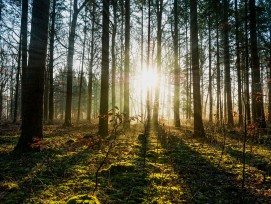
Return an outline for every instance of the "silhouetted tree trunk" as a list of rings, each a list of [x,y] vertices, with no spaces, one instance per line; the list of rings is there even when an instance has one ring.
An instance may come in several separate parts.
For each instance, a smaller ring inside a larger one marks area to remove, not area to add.
[[[55,34],[55,26],[56,8],[56,0],[53,0],[51,19],[50,38],[49,58],[49,122],[52,123],[53,123],[54,115],[54,81],[53,77],[54,67],[54,44],[55,38],[54,40]]]
[[[227,119],[229,127],[234,125],[233,119],[232,102],[231,86],[230,67],[230,62],[229,43],[229,36],[228,13],[228,9],[229,5],[228,0],[223,0],[224,6],[224,19],[223,24],[224,22],[223,28],[224,48],[224,57],[225,77],[225,84],[227,109]]]
[[[72,95],[73,67],[74,46],[75,40],[75,32],[77,21],[78,15],[88,1],[89,0],[85,0],[82,5],[78,8],[77,3],[78,0],[74,0],[73,8],[73,12],[70,30],[68,44],[67,66],[67,82],[66,99],[65,116],[65,120],[64,125],[67,126],[71,126],[71,117],[72,99]]]
[[[43,117],[43,103],[44,81],[44,74],[46,62],[47,41],[48,37],[48,32],[49,10],[50,1],[44,0],[33,0],[32,16],[31,27],[31,34],[29,50],[29,58],[28,67],[26,73],[26,77],[24,95],[24,108],[22,114],[22,131],[17,145],[14,150],[23,151],[27,151],[31,149],[30,145],[33,141],[34,137],[43,138],[43,125],[42,121]]]
[[[270,127],[271,123],[271,26],[270,24],[269,31],[269,57],[268,61],[269,69],[268,87],[268,124]]]
[[[203,126],[202,115],[201,97],[200,90],[200,83],[199,62],[198,41],[198,33],[197,12],[197,0],[190,0],[190,26],[191,38],[192,60],[192,64],[193,84],[193,96],[194,116],[194,133],[196,136],[200,136],[204,137],[205,135]]]
[[[246,116],[248,124],[252,123],[251,122],[251,118],[250,103],[249,86],[249,63],[248,44],[248,15],[247,0],[245,0],[245,65],[246,63],[245,70],[245,106]]]
[[[159,104],[160,90],[161,69],[161,51],[162,33],[162,28],[161,26],[162,22],[163,4],[163,0],[158,0],[156,1],[157,7],[157,68],[158,78],[155,91],[154,109],[153,112],[153,121],[155,125],[158,125]]]
[[[129,108],[130,110],[129,101],[129,80],[130,54],[130,0],[126,0],[125,3],[125,56],[124,75],[124,104],[125,122],[125,128],[129,128],[130,127],[129,116],[130,118]]]
[[[211,16],[209,13],[208,24],[208,46],[209,52],[208,50],[209,64],[209,107],[210,105],[209,114],[209,122],[212,123],[213,121],[213,99],[212,92],[213,94],[212,89],[213,89],[212,84],[212,56],[211,49],[212,51],[211,44]]]
[[[235,26],[236,44],[236,62],[237,74],[238,92],[238,116],[239,120],[238,121],[238,125],[241,126],[243,125],[243,121],[242,104],[242,91],[241,86],[241,72],[240,51],[239,34],[239,15],[238,11],[237,0],[235,0],[235,18],[236,22]]]
[[[80,72],[79,89],[78,106],[77,118],[77,122],[81,121],[80,120],[81,110],[81,101],[82,91],[83,75],[84,75],[83,72],[85,55],[85,51],[86,35],[86,22],[85,20],[84,31],[83,47],[82,60],[81,68]]]
[[[109,89],[109,13],[109,0],[103,0],[103,11],[102,30],[103,28],[102,35],[102,63],[101,78],[101,82],[100,103],[100,113],[101,117],[99,119],[99,134],[104,137],[108,135],[108,103],[109,95],[108,97]]]
[[[14,125],[17,121],[18,106],[19,90],[20,78],[21,62],[21,52],[22,42],[21,44],[22,40],[21,35],[20,36],[19,49],[18,53],[17,66],[16,78],[15,93],[14,100],[15,100],[14,104],[14,108],[13,123]]]
[[[257,38],[256,17],[255,4],[255,0],[249,0],[250,20],[250,34],[251,54],[251,61],[253,73],[252,76],[253,89],[254,88],[252,91],[252,101],[254,101],[255,105],[255,121],[258,125],[258,127],[262,128],[266,128],[265,116],[264,112],[263,101],[262,84],[260,78],[260,67],[258,53]]]
[[[178,9],[178,5],[177,0],[174,0],[174,5],[173,9],[174,17],[174,34],[173,38],[174,50],[174,123],[175,127],[180,127],[180,84],[180,70],[178,60],[178,56],[179,56],[178,52],[179,32],[178,33],[179,28],[178,17],[179,19]]]
[[[116,12],[117,2],[116,0],[112,0],[113,10],[113,14],[114,22],[112,34],[112,68],[112,90],[111,88],[112,94],[112,105],[113,115],[115,115],[116,97],[116,64],[115,47],[115,42],[117,27],[117,14]]]
[[[92,106],[92,101],[93,77],[93,70],[94,52],[94,39],[95,23],[96,17],[95,19],[96,9],[96,5],[95,0],[94,0],[93,4],[92,21],[91,37],[90,54],[89,71],[88,91],[88,97],[87,114],[87,120],[89,121],[91,120]]]

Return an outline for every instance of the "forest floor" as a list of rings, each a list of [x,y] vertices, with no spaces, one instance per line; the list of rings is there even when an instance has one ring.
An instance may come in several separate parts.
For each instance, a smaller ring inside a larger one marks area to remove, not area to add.
[[[97,127],[86,123],[82,123],[69,128],[65,128],[60,125],[45,125],[44,130],[44,141],[36,141],[41,148],[40,152],[23,153],[19,155],[12,152],[19,136],[19,127],[11,124],[2,125],[0,131],[0,203],[84,203],[95,203],[95,197],[102,203],[193,203],[271,203],[271,145],[264,140],[265,136],[261,135],[263,142],[252,142],[252,138],[248,138],[246,149],[245,179],[244,188],[242,188],[243,156],[242,152],[243,144],[243,136],[237,131],[222,131],[216,132],[214,128],[207,131],[207,139],[194,138],[189,128],[176,129],[168,127],[151,128],[145,131],[142,124],[134,124],[128,133],[119,131],[116,138],[112,137],[102,140],[96,136]]]

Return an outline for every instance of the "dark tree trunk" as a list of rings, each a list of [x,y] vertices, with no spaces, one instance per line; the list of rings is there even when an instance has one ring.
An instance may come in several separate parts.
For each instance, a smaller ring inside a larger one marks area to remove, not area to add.
[[[102,64],[101,77],[100,108],[100,113],[101,117],[99,119],[99,133],[102,137],[106,137],[108,134],[108,104],[109,94],[108,96],[109,90],[109,0],[103,0],[103,11],[102,30],[103,28],[102,37]]]
[[[230,67],[230,62],[229,43],[229,34],[228,9],[229,5],[228,0],[225,0],[223,1],[224,5],[224,19],[223,23],[224,23],[223,29],[224,47],[224,58],[225,76],[225,86],[226,92],[227,110],[227,121],[229,126],[233,126],[234,124],[233,120],[232,101],[231,86]]]
[[[155,94],[154,106],[153,115],[153,121],[155,125],[158,125],[159,103],[160,91],[161,67],[161,51],[162,33],[162,26],[161,28],[162,22],[163,4],[163,0],[157,0],[157,66],[158,80],[156,85]]]
[[[21,55],[22,39],[20,34],[19,50],[18,53],[18,60],[16,76],[15,94],[14,99],[15,100],[14,104],[14,108],[13,123],[14,125],[17,121],[18,107],[19,90],[20,79],[21,63]]]
[[[56,0],[53,0],[52,14],[51,19],[50,38],[49,58],[49,97],[49,122],[52,123],[53,123],[54,115],[54,86],[53,81],[54,83],[53,75],[54,69],[54,57],[53,59],[54,53],[54,44],[55,38],[54,40],[55,34],[55,26],[56,8]]]
[[[87,114],[87,120],[89,121],[91,120],[92,108],[92,98],[93,76],[93,70],[94,52],[94,42],[95,20],[96,8],[96,4],[94,0],[93,4],[92,21],[91,39],[91,45],[89,68],[89,74],[88,91],[88,97]]]
[[[77,0],[74,0],[74,4],[73,6],[74,8],[73,13],[70,30],[69,37],[68,46],[67,65],[67,82],[66,99],[65,116],[65,120],[64,125],[67,126],[71,126],[71,118],[72,100],[72,94],[73,74],[73,62],[74,50],[75,36],[75,32],[77,21],[78,15],[79,13],[88,1],[89,0],[85,0],[83,4],[78,8],[77,5]]]
[[[115,42],[117,27],[117,14],[116,12],[117,2],[116,0],[112,0],[113,10],[113,14],[114,22],[112,36],[112,70],[112,90],[111,88],[112,94],[112,105],[113,115],[115,115],[116,97],[116,64],[115,47]]]
[[[260,128],[265,128],[266,126],[265,116],[264,112],[263,101],[262,84],[260,78],[260,67],[258,53],[257,38],[256,17],[255,4],[255,0],[249,0],[250,18],[250,34],[251,54],[251,58],[252,68],[253,72],[252,77],[253,88],[252,93],[252,101],[254,101],[255,105],[255,121]]]
[[[241,126],[243,125],[243,120],[242,103],[242,98],[241,79],[241,69],[240,54],[240,50],[239,33],[239,16],[238,9],[237,0],[235,0],[235,18],[236,22],[235,26],[236,44],[236,63],[237,73],[238,91],[238,116],[239,120],[238,121],[238,125]]]
[[[248,17],[247,0],[245,0],[245,65],[246,63],[245,70],[245,98],[246,96],[245,102],[245,106],[246,116],[248,124],[252,123],[251,122],[251,116],[250,103],[249,86],[249,61],[248,44],[248,23],[247,21]]]
[[[191,38],[192,60],[192,64],[193,84],[193,96],[194,116],[194,132],[195,136],[200,136],[204,137],[205,135],[203,126],[202,115],[201,97],[200,90],[200,83],[199,62],[198,41],[198,34],[197,13],[197,0],[190,0],[190,26]]]
[[[27,60],[27,39],[28,25],[27,20],[28,22],[28,0],[23,0],[22,3],[22,13],[21,26],[21,30],[22,56],[22,68],[21,87],[21,108],[23,113],[24,111],[24,107],[25,101],[24,103],[25,95],[26,95],[24,92],[26,89],[25,85],[26,81]]]
[[[80,73],[79,88],[78,106],[77,119],[77,124],[80,120],[81,110],[81,104],[82,88],[83,78],[84,74],[83,72],[85,56],[85,52],[86,36],[86,25],[85,23],[84,29],[84,33],[83,46],[82,61]]]
[[[269,48],[269,60],[268,58],[269,71],[268,86],[268,124],[270,127],[271,123],[271,26],[270,24],[269,31],[269,45],[270,43]]]
[[[210,105],[209,114],[209,122],[212,123],[213,123],[213,99],[212,92],[213,94],[212,89],[213,89],[212,84],[212,66],[211,59],[212,61],[211,44],[211,16],[209,13],[208,26],[208,43],[209,53],[208,51],[209,59],[209,107]]]
[[[129,79],[130,61],[130,0],[126,0],[125,3],[125,55],[124,74],[124,104],[125,122],[125,128],[129,128],[130,127],[129,116],[130,118],[130,113],[129,108],[130,110],[129,101]]]
[[[178,33],[179,28],[178,17],[179,19],[178,9],[178,5],[177,0],[174,0],[174,6],[173,10],[174,14],[174,34],[173,38],[174,48],[174,123],[175,127],[180,127],[180,84],[180,70],[178,60],[179,55],[178,53],[179,31]]]
[[[32,16],[31,27],[31,34],[29,50],[29,57],[28,68],[26,72],[26,77],[24,95],[24,108],[22,114],[22,131],[17,145],[14,150],[23,151],[27,151],[31,149],[30,145],[33,141],[34,137],[43,138],[43,125],[42,121],[43,117],[43,103],[44,81],[44,74],[46,62],[47,41],[48,37],[48,32],[49,10],[50,1],[44,0],[33,0]]]

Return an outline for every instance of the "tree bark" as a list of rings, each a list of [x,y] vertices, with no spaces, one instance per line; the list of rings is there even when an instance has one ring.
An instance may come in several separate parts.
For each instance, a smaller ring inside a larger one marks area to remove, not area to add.
[[[54,67],[54,44],[55,38],[54,40],[55,34],[55,27],[56,9],[56,0],[53,0],[52,14],[51,21],[50,35],[50,39],[49,56],[49,122],[52,123],[53,123],[54,115],[54,81],[53,77]]]
[[[125,55],[124,74],[124,110],[125,116],[124,123],[125,128],[128,129],[130,128],[130,124],[129,120],[130,114],[129,108],[130,110],[129,101],[129,93],[130,95],[129,88],[129,79],[130,61],[130,0],[126,0],[125,3]]]
[[[265,116],[264,112],[263,101],[262,84],[260,78],[260,68],[258,52],[257,39],[256,15],[255,6],[255,0],[249,0],[250,20],[250,34],[251,54],[251,61],[253,73],[252,76],[253,89],[252,92],[252,101],[254,101],[255,105],[255,121],[260,128],[265,128],[266,126]]]
[[[163,0],[158,0],[156,1],[157,5],[157,70],[158,78],[155,91],[154,109],[153,112],[153,121],[155,125],[158,125],[159,106],[160,89],[161,71],[161,62],[162,64],[161,57],[161,51],[162,33],[162,29],[161,25],[162,23],[163,5]]]
[[[102,30],[103,28],[102,35],[102,63],[101,78],[101,82],[100,103],[100,110],[99,127],[99,133],[102,137],[106,137],[108,134],[108,103],[109,95],[108,97],[109,89],[109,0],[103,0],[103,11]]]
[[[197,12],[197,0],[190,0],[190,25],[191,39],[192,59],[192,64],[193,84],[193,97],[194,117],[194,132],[195,136],[199,136],[204,137],[205,135],[202,118],[201,93],[200,95],[200,83],[199,62],[198,41],[198,33]]]
[[[233,118],[232,101],[231,86],[230,67],[230,62],[229,43],[229,34],[228,9],[229,5],[228,0],[223,0],[224,6],[224,24],[223,29],[224,47],[224,58],[225,76],[225,84],[226,92],[227,118],[228,125],[232,127],[234,125]]]
[[[33,0],[32,16],[31,27],[31,34],[29,50],[29,58],[28,67],[26,73],[26,77],[24,95],[24,108],[22,114],[22,131],[17,145],[14,150],[21,151],[27,151],[31,149],[30,144],[33,143],[33,137],[43,138],[43,125],[42,121],[43,117],[43,103],[44,81],[44,74],[46,62],[47,41],[48,37],[48,32],[49,10],[50,1],[44,0]]]

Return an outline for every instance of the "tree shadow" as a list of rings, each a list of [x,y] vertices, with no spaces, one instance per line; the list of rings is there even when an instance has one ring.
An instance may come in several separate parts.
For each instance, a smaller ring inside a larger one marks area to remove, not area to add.
[[[257,202],[258,198],[249,192],[245,191],[245,197],[242,196],[243,192],[240,186],[236,181],[236,175],[228,173],[214,166],[207,160],[197,152],[193,150],[178,136],[171,135],[167,136],[163,130],[160,130],[159,138],[163,146],[167,151],[167,155],[171,158],[175,171],[179,173],[180,178],[184,180],[184,182],[189,188],[192,196],[190,197],[189,202],[194,203],[253,203]]]

